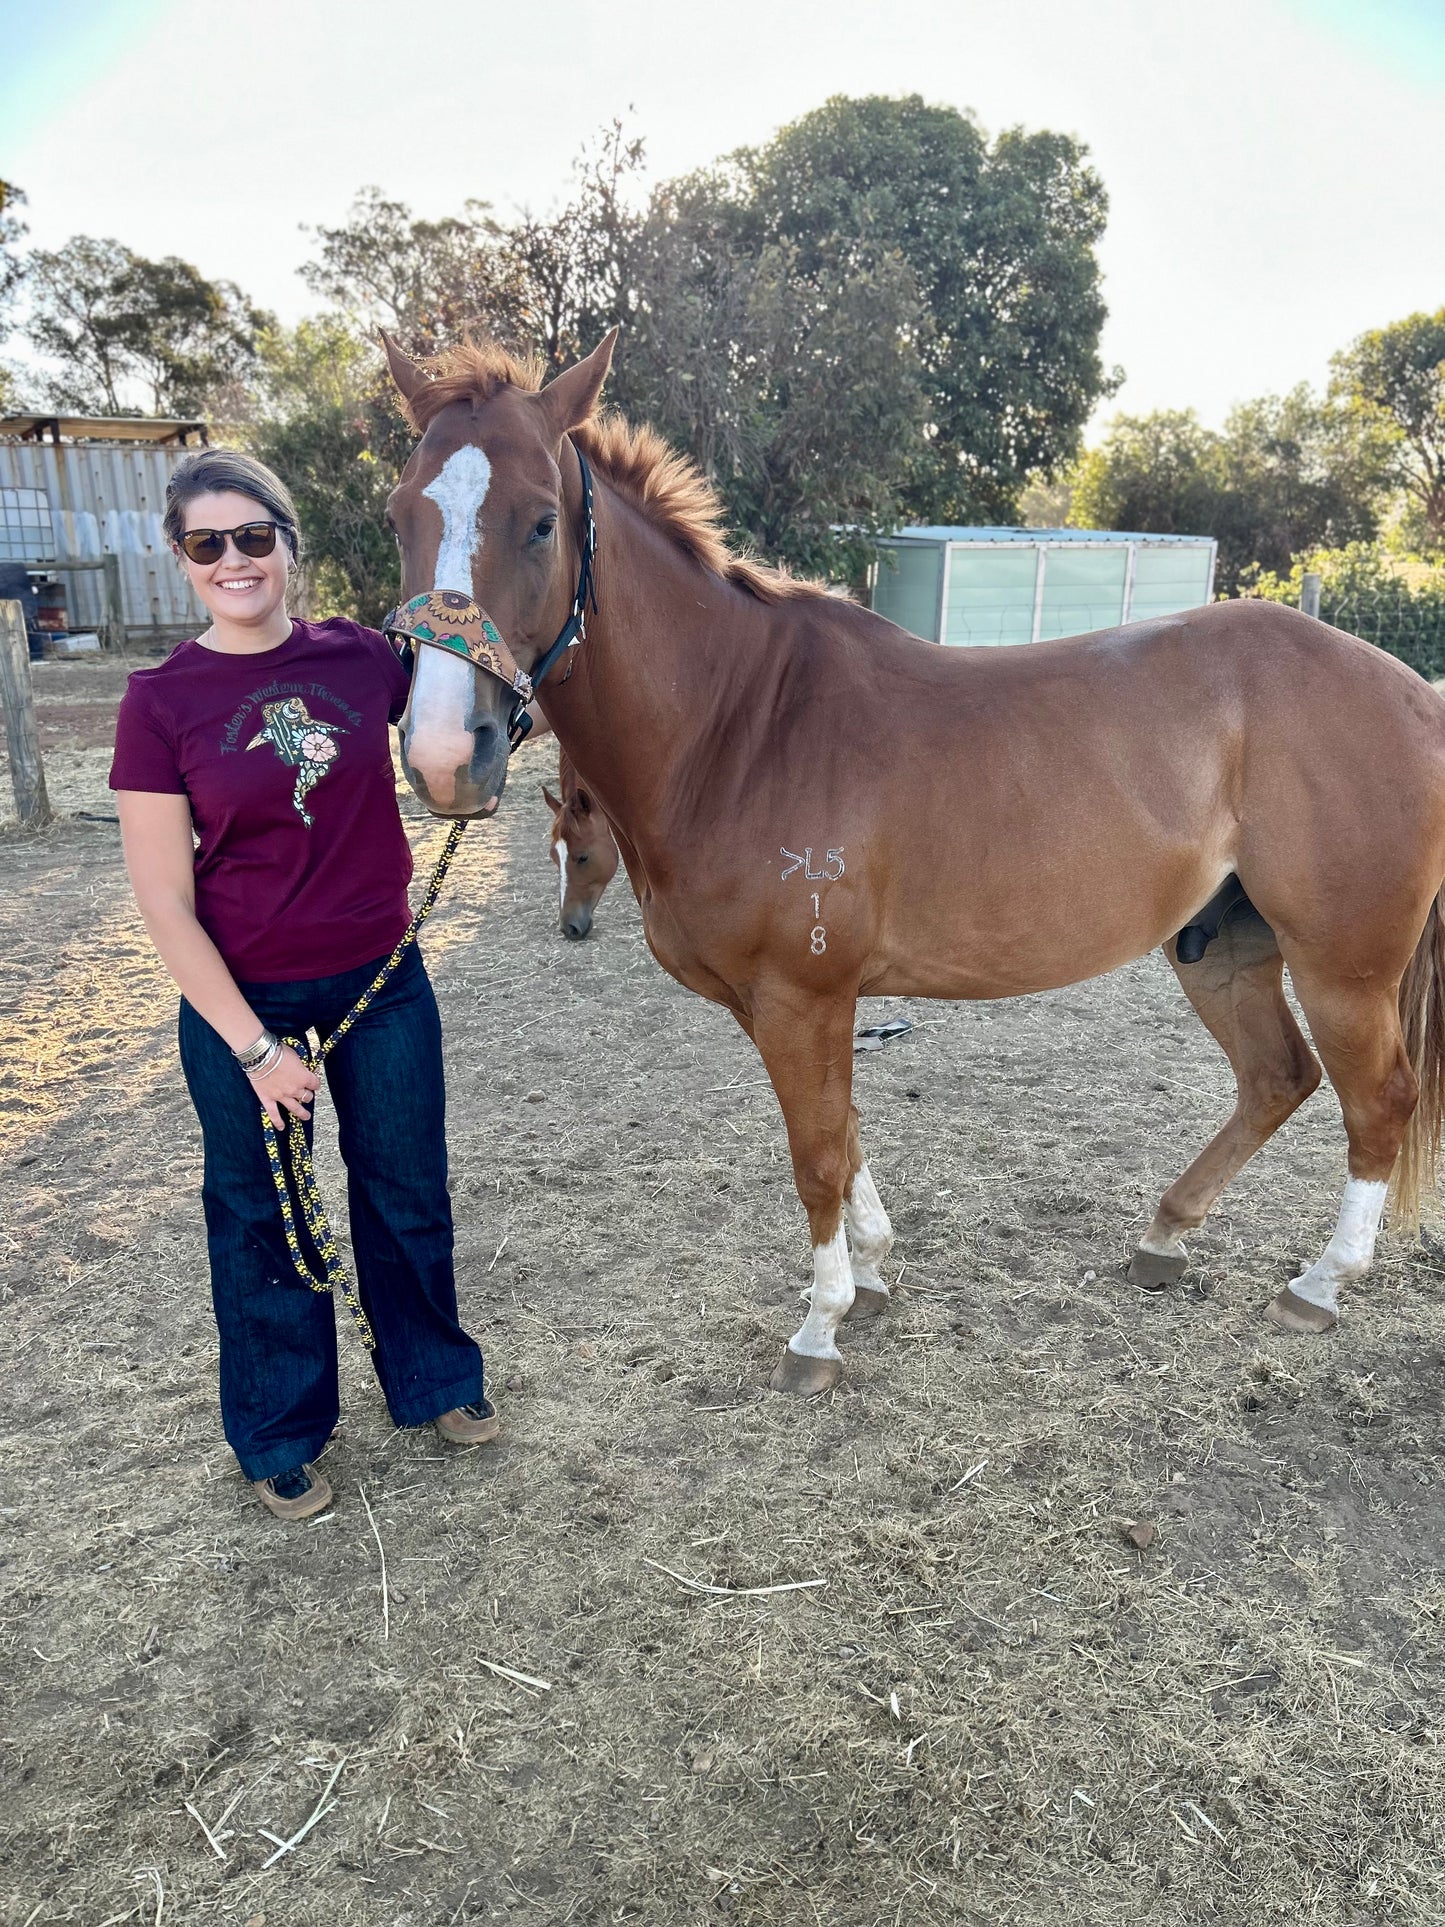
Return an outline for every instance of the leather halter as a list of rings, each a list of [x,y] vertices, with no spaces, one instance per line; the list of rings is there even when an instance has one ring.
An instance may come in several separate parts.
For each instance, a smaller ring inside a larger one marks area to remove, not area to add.
[[[497,628],[476,601],[455,591],[434,589],[416,595],[386,616],[381,629],[404,662],[410,662],[416,645],[442,648],[465,656],[477,668],[503,682],[515,696],[506,724],[511,752],[515,753],[533,726],[526,708],[560,657],[586,640],[587,607],[596,612],[595,575],[596,532],[590,471],[583,454],[573,444],[581,479],[583,529],[577,586],[569,616],[553,643],[527,673],[519,667]],[[570,662],[562,681],[572,673]]]

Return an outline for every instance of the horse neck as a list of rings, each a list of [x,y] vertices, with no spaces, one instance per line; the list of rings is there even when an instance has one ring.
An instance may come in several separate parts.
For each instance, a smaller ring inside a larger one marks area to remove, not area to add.
[[[549,691],[545,707],[564,755],[580,770],[611,822],[635,842],[644,843],[665,798],[675,791],[678,772],[718,723],[720,703],[741,700],[766,649],[767,608],[693,562],[671,537],[605,484],[597,484],[597,611],[591,615],[570,682]]]

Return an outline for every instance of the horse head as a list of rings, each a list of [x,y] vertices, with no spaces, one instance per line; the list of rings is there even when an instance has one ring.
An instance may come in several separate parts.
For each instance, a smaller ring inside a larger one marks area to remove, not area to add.
[[[589,934],[597,904],[618,870],[619,852],[607,820],[584,785],[574,780],[569,783],[564,776],[561,796],[554,795],[544,782],[541,791],[554,816],[549,838],[549,853],[559,872],[559,927],[569,939],[583,939]]]
[[[591,354],[541,389],[517,384],[527,369],[482,349],[460,370],[433,381],[390,337],[383,337],[390,370],[420,438],[388,502],[387,518],[402,551],[402,604],[388,625],[395,639],[414,644],[413,682],[400,727],[402,768],[420,799],[438,816],[488,815],[497,807],[506,778],[510,726],[532,694],[530,674],[575,619],[588,535],[579,525],[586,488],[579,456],[564,449],[567,435],[592,415],[610,363],[615,330]]]

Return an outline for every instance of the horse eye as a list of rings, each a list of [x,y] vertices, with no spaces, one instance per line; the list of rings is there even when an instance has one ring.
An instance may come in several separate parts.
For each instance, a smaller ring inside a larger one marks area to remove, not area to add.
[[[580,853],[573,857],[573,862],[579,866],[589,861],[589,855],[586,853]]]
[[[556,524],[556,516],[546,516],[536,524],[530,539],[532,543],[539,544],[547,541],[554,531]]]

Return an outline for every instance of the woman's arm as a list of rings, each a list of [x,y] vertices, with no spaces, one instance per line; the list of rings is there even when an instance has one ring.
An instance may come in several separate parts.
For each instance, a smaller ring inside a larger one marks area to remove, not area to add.
[[[120,790],[116,794],[126,865],[137,904],[157,952],[187,1001],[234,1051],[245,1050],[259,1039],[264,1027],[237,987],[219,952],[195,917],[192,822],[187,796],[179,794]],[[266,1075],[250,1080],[273,1125],[282,1127],[282,1105],[304,1119],[319,1081],[289,1048]]]

